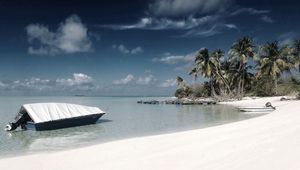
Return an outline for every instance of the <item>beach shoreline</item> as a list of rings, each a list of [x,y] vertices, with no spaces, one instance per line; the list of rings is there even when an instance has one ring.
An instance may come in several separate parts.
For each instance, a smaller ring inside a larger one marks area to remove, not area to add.
[[[227,169],[295,169],[300,166],[297,159],[300,157],[300,123],[299,125],[300,115],[296,113],[300,108],[300,101],[280,101],[280,97],[270,97],[228,102],[222,102],[219,104],[228,104],[234,106],[262,106],[267,102],[271,102],[277,109],[273,112],[269,114],[251,119],[206,128],[153,136],[139,137],[99,144],[82,148],[75,149],[50,153],[41,153],[16,157],[4,158],[0,158],[0,168],[19,169],[122,169]]]

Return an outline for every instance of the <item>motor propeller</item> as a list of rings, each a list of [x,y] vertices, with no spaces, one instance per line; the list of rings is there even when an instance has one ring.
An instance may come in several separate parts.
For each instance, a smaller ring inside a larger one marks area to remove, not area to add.
[[[271,102],[267,102],[265,105],[266,107],[270,107],[274,109],[274,110],[277,109],[273,106],[272,106]]]
[[[10,123],[6,125],[4,130],[7,131],[12,131],[12,124]]]

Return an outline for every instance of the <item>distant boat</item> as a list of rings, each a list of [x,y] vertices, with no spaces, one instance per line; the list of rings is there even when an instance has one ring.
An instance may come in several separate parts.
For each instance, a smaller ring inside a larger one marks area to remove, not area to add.
[[[50,130],[70,127],[86,125],[95,123],[99,118],[105,114],[102,110],[97,107],[93,107],[75,104],[63,103],[34,103],[32,104],[25,104],[22,106],[13,123],[9,123],[5,128],[6,131],[10,131],[14,130],[20,126],[22,129],[33,128],[38,131],[45,130]]]
[[[239,107],[238,109],[243,112],[268,112],[276,110],[274,109],[276,108],[268,107]]]
[[[238,107],[239,110],[243,112],[259,112],[257,113],[266,112],[270,112],[275,110],[276,108],[273,106],[272,105],[270,102],[268,102],[264,105],[266,106],[251,107]]]

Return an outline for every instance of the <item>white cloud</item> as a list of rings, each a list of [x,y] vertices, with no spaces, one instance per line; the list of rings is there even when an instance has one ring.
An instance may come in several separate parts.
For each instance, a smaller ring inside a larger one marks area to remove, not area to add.
[[[160,83],[160,87],[169,88],[167,87],[172,87],[176,86],[176,79],[169,79],[165,80],[161,85]]]
[[[154,80],[155,82],[155,80],[154,76],[150,74],[151,75],[147,75],[144,77],[139,77],[136,82],[136,83],[140,85],[148,85],[152,83]]]
[[[158,16],[176,16],[189,15],[199,13],[205,13],[215,11],[225,10],[231,4],[233,0],[155,0],[154,3],[150,4],[150,11],[153,13]]]
[[[112,83],[116,85],[124,85],[128,84],[134,80],[134,76],[132,74],[128,74],[127,76],[119,80],[114,80]]]
[[[274,23],[275,21],[271,18],[268,16],[265,15],[261,17],[261,20],[267,23]]]
[[[7,85],[1,81],[0,82],[0,88],[5,88]]]
[[[226,27],[232,29],[238,29],[236,25],[232,24],[225,24]]]
[[[136,23],[130,24],[108,25],[99,25],[102,27],[118,30],[136,29],[151,30],[178,30],[178,33],[174,37],[178,37],[182,38],[189,37],[207,37],[222,33],[226,31],[233,30],[239,30],[237,26],[233,23],[227,23],[227,19],[241,14],[256,15],[260,15],[259,19],[269,23],[273,21],[270,17],[265,15],[271,12],[270,10],[260,10],[252,8],[242,8],[234,4],[235,0],[154,0],[149,5],[149,9],[145,12],[146,16],[139,19]]]
[[[0,89],[7,91],[11,91],[14,92],[18,91],[22,93],[32,92],[35,93],[43,92],[47,92],[51,95],[51,92],[59,92],[62,94],[66,94],[72,92],[89,91],[98,89],[98,86],[94,84],[94,82],[93,78],[85,74],[81,73],[74,73],[72,77],[70,78],[58,78],[54,80],[38,78],[37,77],[33,77],[29,79],[19,80],[4,82],[0,81]]]
[[[155,81],[156,81],[155,77],[153,75],[149,74],[146,75],[138,78],[135,78],[134,75],[130,74],[127,75],[127,76],[123,78],[118,80],[114,80],[112,83],[112,84],[117,85],[129,85],[127,84],[136,85],[148,85],[154,82]]]
[[[174,71],[181,71],[188,72],[192,66],[194,62],[197,51],[184,55],[173,55],[169,53],[167,53],[163,54],[163,57],[157,58],[153,58],[152,61],[155,62],[160,62],[165,64],[177,66],[174,69]]]
[[[253,15],[266,14],[270,13],[270,10],[259,10],[252,8],[240,8],[230,13],[230,16],[234,16],[245,13],[246,14]]]
[[[117,49],[119,51],[124,54],[138,54],[143,52],[143,48],[139,46],[136,47],[132,49],[128,49],[125,45],[121,44],[119,45],[113,45],[113,49]]]
[[[198,18],[196,18],[191,16],[187,18],[183,19],[178,19],[162,18],[146,17],[139,20],[138,23],[130,25],[114,25],[102,26],[104,27],[108,27],[114,29],[121,29],[119,30],[128,29],[140,29],[157,30],[176,29],[186,30],[194,28],[203,25],[216,21],[219,18],[216,16],[211,16],[207,15],[209,16],[205,16]]]
[[[188,72],[189,72],[193,65],[192,61],[191,63],[187,63],[176,67],[174,70],[176,71],[180,71],[183,72],[181,71]]]
[[[185,55],[172,55],[169,53],[165,54],[163,57],[159,58],[153,58],[152,61],[155,62],[160,62],[172,65],[174,64],[183,63],[181,62],[187,63],[192,62],[194,61],[196,52],[193,53],[192,53]]]
[[[126,54],[130,53],[130,49],[129,51],[123,44],[119,45],[113,45],[114,50],[115,49],[117,49],[122,53]]]
[[[295,39],[296,39],[300,38],[300,34],[295,32],[287,32],[282,34],[278,37],[279,41],[279,44],[282,45],[291,45]]]
[[[268,10],[260,10],[252,8],[240,8],[230,13],[230,16],[235,16],[243,14],[254,15],[261,15],[260,20],[267,23],[271,23],[275,22],[270,16],[266,16],[272,11]]]
[[[92,84],[94,80],[93,79],[93,78],[85,74],[81,73],[73,73],[73,77],[71,78],[65,79],[61,78],[63,79],[56,79],[56,83],[59,85],[64,86],[75,86],[88,85]]]
[[[139,47],[134,48],[131,50],[131,54],[136,54],[144,52],[143,51],[142,47],[138,46]]]
[[[225,30],[238,30],[237,26],[233,24],[224,24],[220,21],[219,23],[212,25],[210,25],[206,27],[198,27],[194,29],[192,29],[188,31],[182,35],[178,36],[179,37],[207,37],[222,33]]]
[[[214,35],[223,31],[233,29],[237,30],[238,29],[236,25],[223,22],[224,18],[218,15],[205,15],[207,16],[198,17],[190,16],[186,18],[164,18],[146,17],[141,19],[137,23],[129,25],[105,25],[100,27],[106,27],[119,30],[134,29],[157,30],[181,30],[185,32],[175,36],[177,37],[188,37],[193,36],[206,37]]]
[[[41,47],[37,49],[34,49],[34,48],[30,46],[29,48],[28,46],[28,53],[34,55],[40,55],[55,54],[59,52],[56,50],[53,51],[53,49],[46,49],[45,47]]]
[[[92,43],[89,36],[87,26],[83,25],[80,19],[77,15],[72,15],[65,20],[65,21],[61,23],[57,31],[50,31],[48,27],[40,24],[31,24],[26,27],[26,31],[28,36],[28,40],[31,45],[28,49],[29,54],[42,55],[56,55],[62,53],[71,53],[84,52],[88,52],[92,50]],[[38,47],[34,47],[36,40],[39,45]]]
[[[48,79],[34,78],[33,76],[33,78],[22,80],[18,80],[11,82],[6,83],[6,90],[35,90],[39,91],[43,90],[52,89],[55,84],[55,82]]]

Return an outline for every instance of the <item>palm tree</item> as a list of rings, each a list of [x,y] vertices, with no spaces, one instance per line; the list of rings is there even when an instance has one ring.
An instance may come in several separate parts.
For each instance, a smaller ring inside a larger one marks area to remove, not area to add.
[[[235,91],[235,94],[239,94],[239,90],[237,85],[239,84],[241,75],[242,74],[240,69],[239,68],[239,62],[234,62],[226,61],[222,63],[222,68],[225,72],[225,76],[228,82],[231,89]]]
[[[219,87],[223,86],[225,87],[227,91],[231,93],[230,87],[228,82],[224,76],[224,70],[222,70],[221,63],[221,59],[224,55],[224,53],[222,50],[218,49],[214,51],[210,54],[208,50],[209,49],[204,48],[200,49],[196,56],[194,64],[194,66],[190,72],[189,74],[194,76],[194,78],[197,78],[199,73],[200,74],[205,78],[209,78],[211,92],[211,96],[215,96],[216,94],[215,90],[215,86]]]
[[[229,94],[229,96],[232,95],[231,76],[230,78],[231,64],[228,60],[223,60],[225,61],[220,62],[220,68],[223,79],[224,79],[223,82],[227,87],[227,89],[223,92],[226,94],[230,93]],[[225,81],[226,83],[226,84],[224,83]]]
[[[255,52],[253,42],[250,38],[246,37],[243,37],[233,44],[229,52],[232,62],[237,61],[239,64],[238,72],[240,72],[243,74],[240,74],[238,84],[238,94],[240,98],[240,100],[243,96],[244,92],[244,74],[247,63],[249,58],[254,58],[255,56]]]
[[[181,97],[186,97],[190,95],[190,93],[191,95],[193,91],[192,89],[181,77],[177,76],[176,80],[177,84],[179,87],[179,89],[177,89],[176,93],[178,92],[182,94],[179,94],[183,96]]]
[[[293,66],[292,62],[288,59],[289,55],[290,55],[291,49],[286,45],[281,47],[279,46],[277,41],[273,41],[275,42],[268,43],[264,45],[260,48],[260,59],[259,66],[257,74],[257,77],[261,77],[264,75],[270,76],[272,79],[274,83],[275,87],[275,94],[277,94],[277,83],[278,79],[284,71],[290,71],[290,70]]]
[[[189,75],[193,75],[194,80],[196,80],[198,76],[197,72],[197,68],[195,67],[193,67],[191,71],[190,70]]]
[[[209,52],[207,48],[202,48],[204,49],[200,49],[196,56],[195,60],[194,67],[191,72],[192,73],[196,75],[201,74],[203,77],[211,79],[210,80],[211,92],[211,96],[213,96],[215,95],[213,83],[214,82],[213,77],[214,62],[210,56]]]
[[[250,89],[251,89],[253,83],[255,78],[254,73],[250,72],[249,69],[250,71],[253,67],[251,65],[247,65],[249,66],[246,66],[244,71],[243,72],[244,75],[243,76],[244,80],[243,78],[244,84],[244,88],[249,90]]]
[[[177,84],[180,88],[184,88],[185,86],[185,84],[183,78],[182,78],[178,76],[177,75],[176,82]]]
[[[225,89],[227,89],[230,95],[231,92],[229,84],[225,77],[226,70],[224,70],[222,69],[222,65],[221,58],[225,57],[224,56],[224,51],[220,50],[222,49],[218,49],[213,52],[212,52],[211,56],[211,60],[213,64],[213,72],[214,78],[216,81],[220,86],[224,86],[225,84]]]

